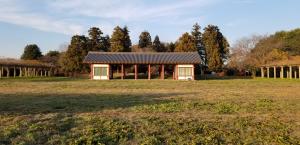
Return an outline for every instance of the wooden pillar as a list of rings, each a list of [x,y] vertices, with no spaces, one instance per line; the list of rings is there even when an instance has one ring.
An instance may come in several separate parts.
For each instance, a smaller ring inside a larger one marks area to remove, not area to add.
[[[270,76],[270,70],[268,66],[267,68],[267,78],[271,77]]]
[[[7,78],[9,78],[10,74],[10,72],[9,67],[5,68],[7,69]]]
[[[94,67],[93,69],[93,64],[90,64],[90,79],[93,80],[93,74],[94,72],[93,73],[94,69],[93,71]]]
[[[39,70],[42,71],[40,73],[40,77],[44,76],[43,75],[43,69]]]
[[[299,80],[300,78],[300,66],[298,66],[298,70]]]
[[[36,77],[36,68],[33,68],[33,76]]]
[[[22,77],[22,67],[19,67],[19,77]]]
[[[151,78],[151,66],[152,65],[148,64],[148,80],[152,79]]]
[[[264,69],[265,68],[261,67],[261,78],[264,78]]]
[[[292,79],[292,66],[289,66],[289,78]]]
[[[47,77],[47,70],[45,68],[44,73],[44,77]]]
[[[124,77],[124,64],[122,64],[121,67],[121,78],[123,81]]]
[[[13,70],[14,68],[14,74],[13,72],[14,75],[14,79],[16,76],[16,67],[14,65]]]
[[[3,73],[2,69],[3,71],[3,66],[1,66],[0,73],[0,78],[2,78]]]
[[[178,74],[177,69],[177,65],[175,65],[174,68],[174,80],[178,80]]]
[[[161,79],[164,80],[164,76],[165,72],[164,69],[164,65],[162,63],[161,68]]]
[[[297,79],[297,71],[295,69],[294,74],[294,78]]]
[[[135,80],[139,79],[138,78],[138,74],[137,65],[136,63],[134,66],[135,70],[134,68],[135,72],[134,75],[135,73]]]
[[[280,74],[280,78],[283,79],[284,77],[284,69],[282,65],[281,67]]]
[[[278,78],[277,77],[277,75],[276,72],[277,74],[276,70],[276,66],[274,66],[274,79]]]

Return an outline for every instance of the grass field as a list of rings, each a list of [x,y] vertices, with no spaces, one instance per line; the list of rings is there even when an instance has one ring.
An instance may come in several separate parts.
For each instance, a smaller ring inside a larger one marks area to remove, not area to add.
[[[0,144],[150,144],[269,144],[300,144],[300,80],[248,79],[184,81],[161,80],[130,80],[94,81],[79,79],[57,78],[36,78],[32,79],[0,79]]]

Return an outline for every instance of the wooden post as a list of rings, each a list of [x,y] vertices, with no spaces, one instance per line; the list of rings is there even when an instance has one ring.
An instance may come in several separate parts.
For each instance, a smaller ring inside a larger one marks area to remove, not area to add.
[[[135,71],[134,75],[135,73],[135,80],[139,79],[138,78],[138,74],[137,65],[136,64],[134,65]]]
[[[178,70],[177,65],[177,63],[174,67],[174,70],[175,80],[178,80],[178,73],[177,68]]]
[[[164,65],[162,63],[161,70],[161,79],[164,80],[164,73],[165,73],[164,69]]]
[[[277,74],[276,70],[276,66],[274,66],[274,79],[278,78],[277,77],[277,75],[276,72]]]
[[[9,78],[10,74],[10,72],[9,67],[5,68],[7,69],[7,78]]]
[[[19,67],[19,77],[22,77],[22,67]]]
[[[36,68],[33,68],[33,76],[36,77]]]
[[[43,69],[41,69],[40,76],[41,78],[43,75]]]
[[[16,67],[15,66],[13,67],[14,71],[14,79],[16,76]]]
[[[2,69],[4,68],[1,66],[0,74],[0,78],[2,78],[3,73]]]
[[[298,66],[298,70],[299,72],[298,71],[299,78],[300,80],[300,66]]]
[[[280,77],[282,80],[284,77],[284,70],[283,66],[281,66]]]
[[[297,71],[295,69],[294,74],[294,78],[297,79]]]
[[[122,63],[121,68],[121,78],[123,81],[124,77],[124,65]]]
[[[152,79],[151,78],[151,66],[152,65],[148,64],[148,80]]]
[[[265,68],[261,67],[261,78],[264,78],[264,69]]]
[[[93,73],[94,69],[93,71],[94,67],[93,69],[93,64],[90,64],[90,79],[93,80],[93,74],[94,72]]]
[[[0,78],[2,78],[2,65],[1,67],[0,74]]]
[[[270,70],[268,66],[267,68],[267,78],[271,77],[270,76],[270,72],[269,74]]]
[[[289,76],[291,80],[292,78],[292,66],[289,66]]]

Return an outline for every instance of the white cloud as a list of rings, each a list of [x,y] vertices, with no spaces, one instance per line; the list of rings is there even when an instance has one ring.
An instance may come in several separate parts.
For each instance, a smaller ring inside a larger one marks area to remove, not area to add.
[[[128,1],[120,0],[51,0],[39,1],[37,5],[25,5],[29,1],[13,0],[0,0],[0,21],[29,27],[44,31],[54,32],[72,35],[73,34],[81,34],[85,32],[87,28],[94,24],[101,24],[102,28],[105,32],[111,31],[114,26],[122,23],[130,25],[131,23],[144,22],[142,23],[153,22],[161,23],[165,22],[172,17],[172,21],[177,21],[179,26],[180,25],[187,20],[184,19],[190,20],[194,18],[184,16],[189,13],[191,9],[199,9],[220,0],[180,0],[168,1],[168,3],[162,0],[158,0],[151,2],[144,0],[145,1],[137,0],[126,0]],[[40,6],[45,7],[44,11],[34,9]]]
[[[44,31],[54,32],[66,34],[78,34],[82,32],[82,26],[81,26],[77,24],[68,23],[63,20],[55,19],[43,14],[41,14],[38,12],[31,12],[20,5],[18,5],[18,1],[14,0],[1,0],[0,3],[0,21],[13,24],[25,26],[33,28]]]

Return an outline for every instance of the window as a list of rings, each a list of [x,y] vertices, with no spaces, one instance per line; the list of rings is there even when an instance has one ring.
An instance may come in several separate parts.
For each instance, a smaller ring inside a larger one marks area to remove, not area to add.
[[[181,77],[188,76],[192,76],[192,68],[190,67],[180,67],[178,68],[179,70],[179,76],[183,76]]]
[[[109,68],[105,67],[94,67],[94,76],[107,76],[107,69]]]

